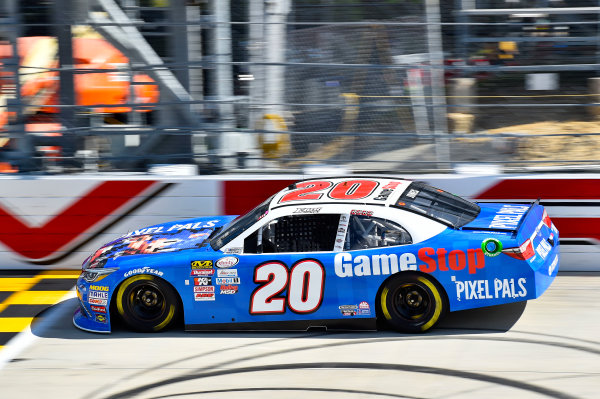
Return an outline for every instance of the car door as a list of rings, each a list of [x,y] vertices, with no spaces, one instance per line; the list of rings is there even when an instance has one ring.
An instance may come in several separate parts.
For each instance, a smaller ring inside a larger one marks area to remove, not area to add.
[[[248,293],[246,307],[250,320],[255,322],[292,321],[326,318],[331,316],[331,309],[323,309],[327,304],[328,274],[334,275],[333,268],[334,246],[340,221],[340,214],[323,213],[315,214],[284,215],[270,220],[246,237],[244,241],[244,279],[250,280],[252,290]],[[242,311],[242,303],[238,309]]]

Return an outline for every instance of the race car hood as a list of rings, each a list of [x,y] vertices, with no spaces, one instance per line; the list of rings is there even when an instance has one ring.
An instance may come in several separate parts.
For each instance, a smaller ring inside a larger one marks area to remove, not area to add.
[[[84,261],[83,269],[104,267],[108,259],[124,256],[147,254],[158,254],[200,248],[205,242],[212,232],[232,221],[237,216],[219,216],[215,217],[206,217],[183,220],[145,227],[128,233],[102,247]]]
[[[462,229],[473,230],[483,230],[506,231],[516,231],[520,225],[523,218],[531,208],[532,204],[500,203],[477,203],[482,208],[476,219],[465,225]]]

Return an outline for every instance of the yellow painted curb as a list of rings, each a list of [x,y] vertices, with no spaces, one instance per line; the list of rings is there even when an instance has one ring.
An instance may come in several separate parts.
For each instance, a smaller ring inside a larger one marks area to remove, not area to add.
[[[24,291],[29,289],[39,281],[37,278],[0,278],[0,291]]]
[[[32,317],[5,317],[0,319],[0,332],[19,332],[25,329],[29,325],[30,325],[34,318]]]
[[[48,271],[44,271],[37,275],[36,277],[40,279],[62,278],[77,278],[81,275],[81,270],[50,270]]]
[[[25,291],[21,292],[17,292],[10,297],[3,303],[4,305],[27,304],[36,305],[45,304],[52,305],[60,301],[60,299],[69,291]]]

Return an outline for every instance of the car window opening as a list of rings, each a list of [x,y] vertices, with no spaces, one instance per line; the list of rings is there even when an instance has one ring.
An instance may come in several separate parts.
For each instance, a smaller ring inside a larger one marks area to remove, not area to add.
[[[321,214],[319,215],[300,215],[284,216],[276,219],[254,232],[244,240],[244,253],[268,253],[333,251],[340,214]]]
[[[355,215],[351,217],[349,230],[347,234],[344,246],[344,250],[354,250],[392,246],[411,244],[413,239],[408,232],[403,228],[395,223],[385,219],[375,217]]]
[[[454,195],[420,182],[413,182],[404,192],[394,207],[419,213],[427,216],[444,224],[457,228],[464,226],[475,219],[479,215],[481,208],[476,204]]]

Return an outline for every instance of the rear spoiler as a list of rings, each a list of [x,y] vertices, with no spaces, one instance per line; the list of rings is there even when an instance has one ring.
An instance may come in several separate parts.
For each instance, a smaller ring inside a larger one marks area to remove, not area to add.
[[[524,222],[531,211],[535,206],[540,204],[540,198],[539,198],[532,202],[510,202],[510,204],[515,204],[530,205],[530,208],[523,215],[519,221],[518,225],[514,229],[506,228],[493,228],[489,227],[485,228],[475,227],[462,227],[461,230],[474,231],[474,230],[481,231],[495,231],[516,233],[520,228]]]

